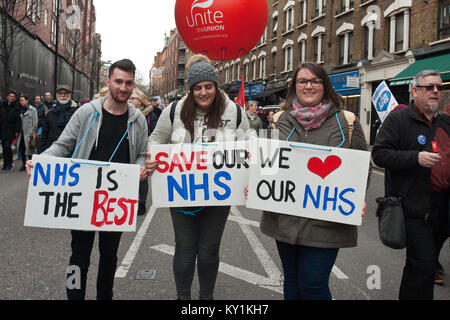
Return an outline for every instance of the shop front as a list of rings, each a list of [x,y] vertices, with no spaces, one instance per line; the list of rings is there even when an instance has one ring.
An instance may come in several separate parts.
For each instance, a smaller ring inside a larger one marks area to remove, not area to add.
[[[359,70],[355,70],[346,72],[334,74],[330,74],[330,80],[333,87],[336,92],[341,95],[344,100],[344,106],[347,110],[355,113],[359,118],[360,108],[361,87],[360,82],[360,75]]]

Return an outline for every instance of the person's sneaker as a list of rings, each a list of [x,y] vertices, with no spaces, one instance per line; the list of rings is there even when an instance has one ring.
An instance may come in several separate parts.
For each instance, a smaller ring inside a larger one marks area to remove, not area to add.
[[[444,283],[443,274],[439,273],[440,272],[435,272],[434,281],[435,284],[438,285],[444,285]]]
[[[10,166],[8,167],[3,171],[5,172],[9,172],[13,171],[13,168],[14,167]]]
[[[145,204],[139,203],[138,207],[138,211],[137,215],[140,216],[145,215],[146,213],[146,208]]]
[[[438,285],[444,285],[444,270],[442,266],[438,261],[435,270],[435,284]]]
[[[6,171],[6,167],[2,167],[0,170],[2,172]]]

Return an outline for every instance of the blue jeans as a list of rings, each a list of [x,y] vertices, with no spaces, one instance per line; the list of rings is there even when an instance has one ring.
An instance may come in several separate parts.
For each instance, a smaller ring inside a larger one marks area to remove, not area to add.
[[[339,249],[316,248],[290,244],[278,241],[276,241],[277,246],[284,272],[284,296],[285,300],[331,300],[332,298],[329,288],[329,277],[337,256]]]

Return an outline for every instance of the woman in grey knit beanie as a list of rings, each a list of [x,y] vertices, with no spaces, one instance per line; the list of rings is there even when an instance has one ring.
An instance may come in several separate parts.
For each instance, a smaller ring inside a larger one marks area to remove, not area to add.
[[[187,83],[190,90],[184,98],[166,108],[161,116],[155,129],[149,139],[149,145],[154,144],[183,143],[189,142],[198,143],[212,142],[229,139],[230,135],[221,134],[222,131],[239,129],[245,132],[249,129],[248,121],[243,110],[227,97],[218,87],[218,75],[208,58],[202,55],[193,55],[188,63]],[[212,299],[220,261],[219,249],[223,232],[230,210],[230,206],[205,206],[207,207],[170,208],[175,235],[176,244],[173,265],[177,296],[178,300],[191,300],[191,287],[195,271],[196,260],[200,290],[199,295],[200,300]],[[156,168],[158,162],[149,158],[147,162],[147,168],[150,175]],[[185,136],[178,134],[179,129],[184,129]],[[236,121],[240,118],[241,122]]]

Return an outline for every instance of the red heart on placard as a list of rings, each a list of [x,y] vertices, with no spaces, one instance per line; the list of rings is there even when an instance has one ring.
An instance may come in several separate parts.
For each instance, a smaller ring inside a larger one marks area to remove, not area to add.
[[[315,157],[310,159],[308,163],[308,169],[315,174],[319,176],[323,179],[331,173],[337,169],[338,169],[342,162],[342,161],[339,157],[335,156],[330,156],[324,160],[326,161],[324,162],[323,163],[321,159]]]

